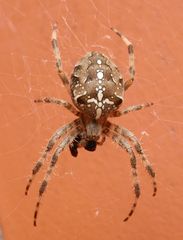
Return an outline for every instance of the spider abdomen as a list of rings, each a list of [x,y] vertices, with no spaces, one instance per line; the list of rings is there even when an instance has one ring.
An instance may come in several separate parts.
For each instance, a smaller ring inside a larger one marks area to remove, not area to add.
[[[85,57],[81,59],[75,67],[73,73],[71,77],[71,89],[72,99],[75,106],[81,111],[85,114],[92,118],[98,119],[105,115],[106,117],[112,111],[118,108],[121,103],[122,103],[123,99],[124,86],[122,77],[119,71],[116,66],[109,58],[102,54],[97,52],[89,52]]]

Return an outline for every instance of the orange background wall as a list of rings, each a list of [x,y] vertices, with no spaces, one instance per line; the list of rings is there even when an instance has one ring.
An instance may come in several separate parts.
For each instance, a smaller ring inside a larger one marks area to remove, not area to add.
[[[130,0],[88,0],[84,1],[64,0],[32,0],[28,1],[18,0],[2,0],[0,6],[1,21],[0,26],[0,128],[0,224],[6,240],[27,240],[56,239],[73,240],[77,239],[92,240],[108,239],[143,240],[179,240],[183,239],[183,186],[183,84],[182,80],[183,72],[183,46],[182,42],[183,32],[183,2],[179,0],[170,1]],[[24,196],[24,190],[34,162],[38,159],[49,138],[58,127],[74,119],[73,115],[66,110],[58,106],[44,105],[36,105],[33,101],[37,97],[50,96],[71,100],[57,75],[50,41],[51,37],[51,24],[57,20],[59,27],[59,38],[64,70],[70,76],[75,63],[88,51],[95,50],[100,51],[111,57],[128,79],[128,60],[127,49],[121,41],[109,28],[113,26],[123,33],[133,42],[135,50],[136,70],[137,74],[133,85],[126,93],[124,107],[135,104],[154,101],[155,105],[148,109],[128,115],[112,121],[128,128],[133,131],[142,142],[145,150],[157,173],[158,193],[156,197],[152,197],[151,179],[147,175],[138,157],[138,164],[142,194],[135,213],[128,222],[123,222],[132,204],[133,196],[130,168],[129,157],[125,152],[109,140],[93,153],[80,150],[79,155],[75,160],[71,155],[68,149],[61,155],[44,197],[38,218],[38,228],[33,227],[33,214],[40,182],[43,177],[48,162],[36,178],[29,193],[28,197]]]

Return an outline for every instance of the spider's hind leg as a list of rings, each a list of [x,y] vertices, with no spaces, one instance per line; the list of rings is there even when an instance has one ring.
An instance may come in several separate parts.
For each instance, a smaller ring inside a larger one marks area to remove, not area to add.
[[[55,22],[52,28],[52,40],[51,40],[54,53],[56,61],[56,65],[58,73],[59,76],[67,90],[70,95],[69,81],[66,75],[62,69],[62,62],[60,54],[60,51],[58,45],[57,34],[58,30],[57,25]]]
[[[125,91],[133,84],[135,75],[135,71],[134,56],[134,51],[132,43],[120,32],[116,29],[112,27],[111,26],[111,30],[115,32],[123,41],[126,45],[128,49],[129,59],[129,67],[130,79],[125,82],[124,87]]]

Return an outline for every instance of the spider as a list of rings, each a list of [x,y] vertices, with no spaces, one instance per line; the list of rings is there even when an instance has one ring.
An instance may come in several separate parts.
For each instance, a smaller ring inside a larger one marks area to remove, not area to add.
[[[32,174],[27,184],[25,194],[27,195],[33,179],[43,165],[48,154],[53,148],[56,142],[62,137],[64,138],[58,145],[51,158],[49,166],[39,189],[39,194],[34,213],[34,226],[37,226],[37,218],[42,197],[47,187],[50,176],[58,160],[59,156],[64,149],[69,146],[72,156],[76,157],[78,154],[78,148],[84,147],[87,151],[95,151],[97,146],[101,145],[105,142],[105,138],[109,137],[129,154],[132,174],[135,199],[127,216],[124,221],[128,220],[135,210],[140,193],[140,186],[138,180],[135,152],[140,155],[148,174],[152,177],[153,191],[153,196],[155,196],[157,190],[154,171],[148,160],[140,143],[136,136],[126,128],[117,125],[112,123],[107,119],[110,117],[119,117],[130,112],[133,112],[153,105],[153,103],[148,103],[131,106],[122,111],[118,110],[124,100],[124,92],[133,84],[135,72],[134,61],[134,52],[132,43],[114,27],[110,29],[121,38],[128,48],[129,60],[129,72],[130,76],[129,80],[124,81],[122,76],[115,64],[106,56],[99,52],[89,52],[75,65],[70,82],[62,69],[62,62],[58,45],[57,36],[58,29],[56,22],[52,29],[52,45],[55,57],[58,74],[62,82],[71,96],[74,106],[68,102],[64,100],[51,97],[45,97],[40,99],[36,99],[34,103],[49,103],[63,106],[78,117],[75,120],[57,129],[50,139],[41,156],[32,169]]]

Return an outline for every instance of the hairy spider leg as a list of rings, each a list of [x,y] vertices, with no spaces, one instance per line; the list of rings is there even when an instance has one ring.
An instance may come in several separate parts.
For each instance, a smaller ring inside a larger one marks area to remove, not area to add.
[[[45,191],[48,184],[49,179],[52,172],[57,162],[58,158],[61,153],[65,148],[67,146],[72,142],[77,135],[78,134],[78,130],[74,129],[76,130],[72,131],[70,135],[66,137],[65,138],[57,147],[53,155],[49,166],[45,175],[44,180],[43,180],[39,189],[39,195],[38,200],[36,204],[34,215],[34,226],[38,225],[37,224],[37,218],[39,210],[42,197]]]
[[[147,172],[150,176],[152,178],[153,192],[153,196],[155,196],[157,192],[157,184],[155,178],[155,172],[152,167],[146,156],[142,147],[139,141],[135,135],[129,130],[128,129],[123,127],[119,127],[118,125],[111,123],[108,120],[107,124],[106,124],[111,131],[116,133],[122,136],[131,141],[134,145],[136,152],[140,155],[144,166]]]
[[[58,32],[57,23],[54,23],[52,29],[52,36],[51,41],[54,53],[54,55],[56,59],[56,65],[58,73],[58,74],[64,85],[69,93],[70,95],[69,81],[66,75],[62,69],[62,62],[60,54],[60,51],[58,46],[57,33]]]
[[[48,103],[55,104],[63,106],[68,110],[74,114],[74,115],[79,116],[80,114],[80,113],[73,105],[66,101],[61,99],[59,99],[52,97],[43,97],[45,98],[35,99],[34,102],[37,103]]]
[[[144,109],[144,108],[152,106],[154,103],[150,102],[152,103],[147,103],[143,104],[135,105],[130,106],[125,109],[121,111],[117,110],[111,113],[109,117],[119,117],[123,115],[127,114],[131,112],[138,111]]]
[[[134,51],[132,43],[121,33],[116,29],[112,27],[111,26],[111,30],[115,32],[123,41],[127,46],[128,47],[129,61],[129,67],[130,79],[126,81],[124,85],[124,89],[127,90],[133,83],[135,74],[135,70],[134,55]]]
[[[67,133],[74,128],[77,128],[81,121],[79,120],[81,119],[77,119],[72,122],[61,127],[62,128],[57,129],[55,133],[53,134],[48,143],[45,149],[42,154],[42,155],[39,159],[34,166],[32,170],[32,173],[28,181],[28,183],[26,187],[25,194],[26,195],[27,195],[30,187],[32,183],[35,176],[38,172],[42,166],[43,165],[48,153],[50,152],[58,139],[59,139]]]
[[[128,141],[124,139],[125,138],[121,136],[117,133],[112,132],[110,128],[107,128],[105,134],[121,147],[126,150],[130,157],[131,170],[132,172],[133,182],[135,197],[135,199],[130,210],[128,216],[123,220],[126,221],[131,217],[134,212],[137,205],[138,198],[140,197],[140,187],[138,179],[137,169],[136,164],[136,158],[132,148],[128,142]]]

